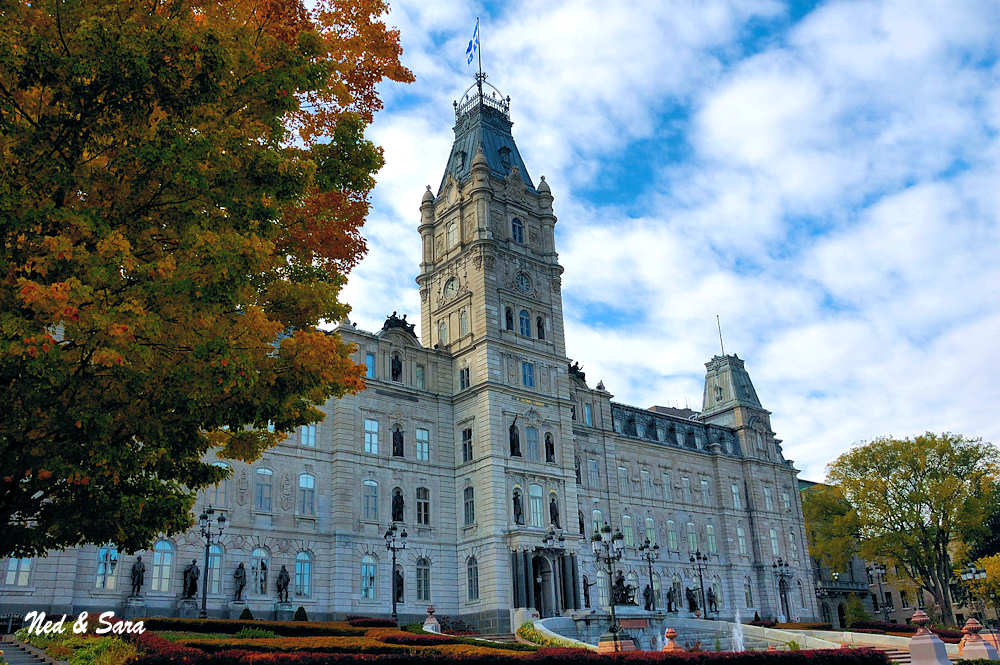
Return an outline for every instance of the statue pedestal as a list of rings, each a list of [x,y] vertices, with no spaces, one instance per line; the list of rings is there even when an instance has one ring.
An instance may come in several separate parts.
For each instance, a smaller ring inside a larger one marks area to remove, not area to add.
[[[147,604],[145,600],[142,596],[129,596],[126,601],[124,612],[124,619],[132,619],[143,618],[148,615],[147,608]]]
[[[651,613],[639,606],[629,604],[627,605],[615,605],[615,613],[618,618],[631,617],[646,617]]]
[[[919,633],[910,640],[909,649],[911,656],[912,665],[949,665],[950,661],[944,644],[937,635],[929,632]]]
[[[289,621],[293,620],[294,614],[294,609],[292,604],[288,602],[279,602],[275,604],[275,620],[280,621]]]
[[[247,603],[242,600],[237,601],[230,601],[227,606],[227,615],[229,619],[238,619],[243,612],[247,607]]]
[[[177,615],[181,618],[198,618],[200,609],[199,603],[196,599],[181,599],[177,605]]]

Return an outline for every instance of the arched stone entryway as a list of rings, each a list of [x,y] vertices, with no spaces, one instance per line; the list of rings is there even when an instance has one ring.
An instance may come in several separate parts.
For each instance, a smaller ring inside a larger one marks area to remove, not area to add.
[[[555,580],[550,562],[547,557],[539,555],[532,558],[532,566],[534,573],[533,585],[534,584],[533,594],[535,601],[535,608],[542,618],[556,615],[555,590]]]

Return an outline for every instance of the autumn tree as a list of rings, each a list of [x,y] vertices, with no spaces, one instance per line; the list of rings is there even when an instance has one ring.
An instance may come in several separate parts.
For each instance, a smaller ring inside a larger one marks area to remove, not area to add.
[[[839,487],[821,484],[817,484],[802,491],[802,507],[809,554],[818,564],[826,566],[832,570],[846,570],[851,559],[858,551],[859,524],[857,515],[853,507],[847,500]]]
[[[828,483],[837,487],[857,517],[856,530],[862,557],[893,562],[909,577],[933,595],[941,609],[943,621],[954,624],[955,618],[949,586],[953,579],[952,552],[960,536],[987,515],[997,474],[998,451],[990,444],[956,435],[927,433],[910,439],[880,438],[841,455],[828,469]]]
[[[188,528],[195,491],[219,481],[222,471],[210,464],[213,448],[230,458],[252,460],[293,428],[322,418],[316,404],[361,388],[360,369],[339,337],[316,329],[321,320],[340,320],[348,310],[338,297],[348,272],[365,252],[360,230],[383,153],[364,134],[380,106],[377,83],[413,80],[401,63],[398,34],[382,22],[387,6],[382,0],[32,0],[0,1],[0,376],[3,404],[0,435],[0,555],[30,555],[87,542],[113,541],[126,552],[142,548],[156,535]]]

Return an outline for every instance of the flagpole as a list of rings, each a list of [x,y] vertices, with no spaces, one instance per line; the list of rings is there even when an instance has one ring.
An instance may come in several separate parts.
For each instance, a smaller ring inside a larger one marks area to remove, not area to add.
[[[477,77],[478,85],[478,89],[481,102],[483,93],[482,88],[482,63],[481,54],[482,50],[481,43],[482,42],[480,28],[480,21],[477,15],[477,24],[476,28],[477,42],[476,47],[478,58],[479,77]]]

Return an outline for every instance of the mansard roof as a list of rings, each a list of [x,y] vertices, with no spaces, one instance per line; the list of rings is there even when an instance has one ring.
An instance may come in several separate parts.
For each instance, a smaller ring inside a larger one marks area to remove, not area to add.
[[[492,174],[502,178],[507,176],[515,166],[528,188],[535,189],[515,143],[511,131],[512,123],[509,116],[509,97],[504,98],[494,87],[483,81],[483,85],[474,84],[467,90],[461,101],[455,101],[456,122],[454,128],[455,138],[438,191],[438,196],[442,193],[447,176],[451,175],[457,182],[464,182],[469,176],[473,160],[480,149]]]
[[[733,457],[742,457],[742,451],[734,430],[721,425],[709,424],[677,415],[612,402],[612,427],[615,432],[626,437],[660,444],[665,446],[711,452],[711,445],[718,443],[722,454]]]

